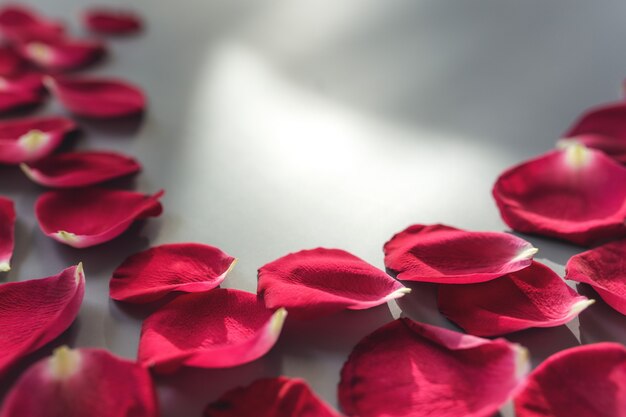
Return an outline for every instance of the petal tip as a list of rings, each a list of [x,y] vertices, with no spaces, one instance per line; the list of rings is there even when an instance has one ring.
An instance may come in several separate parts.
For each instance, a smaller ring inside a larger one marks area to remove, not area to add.
[[[23,147],[28,153],[33,153],[47,144],[51,138],[49,134],[37,129],[33,129],[21,136],[18,140],[19,145]]]
[[[70,376],[78,370],[80,363],[80,353],[76,350],[71,350],[68,346],[64,345],[55,349],[49,363],[51,375],[58,380],[65,379]]]
[[[403,297],[403,296],[411,293],[413,289],[406,287],[402,287],[392,292],[388,297],[390,300],[393,299],[397,299]]]
[[[515,368],[515,374],[518,379],[524,378],[529,372],[531,367],[529,350],[521,345],[516,345]]]
[[[579,301],[578,301],[573,304],[570,309],[570,314],[568,314],[572,317],[575,317],[590,306],[595,303],[595,299],[584,299]]]
[[[582,144],[576,141],[570,141],[564,148],[565,153],[566,161],[572,168],[582,168],[588,165],[589,162],[591,161],[592,153],[589,148]]]
[[[287,315],[288,314],[286,309],[281,307],[274,313],[271,319],[270,324],[270,330],[273,335],[277,336],[280,334]]]
[[[527,247],[521,250],[512,260],[513,261],[519,261],[528,260],[532,259],[535,254],[539,251],[539,249],[531,246],[532,247]]]
[[[69,245],[72,246],[77,243],[78,243],[79,239],[77,235],[73,233],[61,230],[54,234],[56,238],[60,241]]]
[[[0,272],[7,272],[11,270],[11,267],[9,262],[7,261],[2,261],[4,262],[0,262]]]
[[[76,268],[75,273],[75,281],[77,285],[82,281],[84,280],[84,271],[83,262],[79,262]]]

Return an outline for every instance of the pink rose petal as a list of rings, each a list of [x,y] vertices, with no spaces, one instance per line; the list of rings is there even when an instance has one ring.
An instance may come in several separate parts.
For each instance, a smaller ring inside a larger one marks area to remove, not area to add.
[[[51,71],[62,71],[78,69],[92,63],[102,56],[105,52],[105,44],[98,40],[94,40],[72,39],[64,37],[48,41],[34,40],[23,42],[18,44],[18,49],[23,57],[44,70]]]
[[[64,31],[63,25],[59,23],[45,18],[39,15],[34,11],[22,5],[10,4],[0,8],[0,33],[6,38],[12,41],[17,41],[35,39],[50,39],[62,35]]]
[[[42,89],[43,89],[42,76],[36,73],[25,73],[12,77],[0,77],[0,112],[7,112],[30,107],[40,104],[43,100]]]
[[[100,7],[90,9],[85,12],[83,16],[83,23],[90,31],[106,34],[124,34],[133,33],[139,31],[142,26],[142,22],[139,16],[132,12],[127,10],[119,10]]]
[[[0,163],[7,164],[18,164],[22,162],[29,162],[37,160],[46,156],[58,147],[69,133],[77,128],[76,124],[70,119],[59,117],[51,117],[46,116],[39,117],[16,119],[5,121],[0,121]]]
[[[14,234],[16,215],[13,201],[4,197],[0,197],[0,272],[6,272],[10,270],[10,261],[13,253],[14,245]]]

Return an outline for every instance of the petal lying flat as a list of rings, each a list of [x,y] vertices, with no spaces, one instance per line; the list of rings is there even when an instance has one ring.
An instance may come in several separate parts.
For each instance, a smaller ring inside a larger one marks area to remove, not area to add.
[[[143,364],[152,367],[158,372],[170,372],[183,365],[187,366],[207,368],[220,368],[237,366],[254,360],[264,355],[275,343],[281,331],[286,314],[284,308],[274,312],[266,308],[254,294],[232,289],[215,289],[207,292],[181,295],[148,317],[143,324],[139,346],[138,360]]]
[[[110,284],[110,292],[111,298],[116,300],[137,303],[152,302],[174,291],[187,292],[205,292],[217,287],[221,284],[234,265],[236,260],[216,247],[197,243],[178,243],[161,245],[133,255],[126,259],[114,272]]]
[[[124,34],[136,32],[140,30],[142,26],[142,22],[139,16],[128,10],[122,10],[99,8],[95,8],[86,11],[83,16],[83,23],[90,31],[106,34]]]
[[[408,319],[399,319],[380,328],[359,342],[344,365],[339,386],[339,402],[344,412],[349,416],[370,417],[491,417],[510,398],[519,391],[528,367],[526,350],[518,345],[499,339],[491,341],[412,321]]]
[[[101,151],[86,151],[84,152],[71,152],[52,155],[29,164],[22,164],[21,167],[27,176],[35,182],[44,186],[59,188],[67,188],[80,187],[97,184],[136,173],[141,169],[141,165],[134,159],[118,153]]]
[[[24,61],[18,53],[11,47],[7,45],[0,45],[0,77],[13,77],[18,75],[23,69],[24,65]]]
[[[141,113],[145,107],[145,97],[139,88],[121,80],[83,77],[66,78],[48,77],[45,81],[46,85],[65,107],[72,112],[81,116],[104,119],[135,115]]]
[[[624,267],[624,259],[626,259],[626,240],[621,240],[598,247],[574,256],[568,262],[566,268],[566,279],[588,284],[592,286],[604,301],[620,313],[626,315],[626,270]]]
[[[579,144],[575,144],[562,149],[553,151],[509,169],[499,177],[493,189],[493,193],[503,219],[509,226],[518,231],[558,238],[582,245],[587,245],[600,241],[619,238],[626,236],[626,227],[623,222],[626,217],[626,169],[602,152],[590,149]]]
[[[0,375],[4,374],[8,369],[24,356],[40,348],[57,337],[67,329],[77,316],[84,294],[84,275],[82,266],[78,265],[64,270],[58,275],[46,278],[33,280],[7,283],[0,285],[0,343]]]
[[[39,361],[30,367],[21,377],[9,393],[0,412],[1,417],[158,417],[158,405],[154,387],[149,372],[138,364],[119,358],[104,350],[96,349],[80,349],[72,350],[64,346],[55,350],[52,356]]]
[[[529,377],[526,387],[515,399],[515,411],[517,417],[626,417],[626,347],[616,343],[598,343],[580,346],[559,352],[550,357],[536,368]]]
[[[20,43],[18,48],[22,56],[34,64],[43,69],[50,71],[62,71],[78,69],[94,62],[104,54],[105,50],[105,46],[101,41],[95,40],[87,40],[64,38],[60,38],[47,41],[33,40]]]
[[[34,11],[24,6],[15,4],[11,4],[0,8],[0,32],[6,38],[12,41],[19,41],[27,39],[49,39],[61,35],[64,31],[63,25],[59,23],[45,18],[39,15]]]
[[[470,283],[487,281],[524,268],[531,264],[533,255],[538,251],[528,242],[510,234],[494,232],[471,232],[440,224],[430,225],[418,225],[411,226],[394,236],[384,246],[385,264],[388,269],[397,273],[397,279],[404,280],[440,283]]]
[[[42,75],[35,73],[26,73],[13,77],[0,77],[0,112],[7,112],[34,106],[43,102],[42,87]]]
[[[479,336],[492,336],[505,334],[532,327],[552,327],[564,324],[570,321],[594,301],[579,295],[548,267],[534,261],[529,267],[488,282],[462,285],[441,285],[438,289],[438,303],[440,311],[450,320],[458,325],[468,333]]]
[[[300,318],[317,317],[337,312],[346,309],[359,310],[373,307],[401,297],[411,291],[385,273],[346,251],[335,249],[318,248],[289,254],[261,267],[258,272],[258,293],[264,300],[267,307],[273,309],[284,307],[292,314]]]
[[[39,117],[16,119],[5,121],[0,121],[0,163],[7,164],[18,164],[24,162],[29,162],[37,160],[46,156],[59,146],[68,133],[74,131],[77,127],[75,123],[70,119],[59,117],[49,117]]]
[[[109,241],[122,233],[136,220],[159,216],[163,210],[159,200],[164,192],[160,191],[152,196],[130,191],[103,189],[94,187],[74,190],[52,191],[45,193],[38,198],[35,205],[35,213],[42,231],[50,237],[62,243],[78,248],[89,247]]]
[[[15,209],[12,200],[4,197],[0,197],[0,272],[6,272],[10,270],[10,261],[13,253],[14,245],[14,233],[16,217]]]
[[[339,417],[339,414],[314,394],[303,379],[282,377],[262,379],[253,382],[250,386],[236,388],[227,392],[216,401],[208,405],[204,411],[204,417],[319,417]]]

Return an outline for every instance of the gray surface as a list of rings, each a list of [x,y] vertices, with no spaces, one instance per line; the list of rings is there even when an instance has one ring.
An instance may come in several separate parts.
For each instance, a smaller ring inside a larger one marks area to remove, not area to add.
[[[85,263],[88,290],[77,322],[63,339],[77,346],[99,346],[134,359],[143,311],[123,307],[108,300],[108,277],[125,257],[152,244],[195,240],[216,245],[240,259],[225,286],[255,291],[256,268],[288,252],[319,246],[343,248],[383,268],[381,245],[394,233],[411,224],[441,222],[474,230],[505,230],[490,195],[491,184],[504,168],[546,150],[584,108],[617,98],[626,67],[624,48],[626,5],[619,0],[590,2],[473,0],[391,1],[231,1],[180,0],[172,3],[138,0],[129,3],[143,14],[150,27],[142,36],[112,39],[110,59],[88,72],[123,77],[142,85],[151,99],[149,111],[141,122],[101,123],[79,120],[85,134],[76,142],[79,148],[117,149],[140,158],[146,169],[134,182],[137,189],[149,193],[165,187],[164,216],[135,227],[111,243],[80,251],[57,244],[39,231],[33,216],[33,203],[41,190],[15,170],[0,168],[0,192],[16,199],[19,218],[14,268],[6,280],[20,280],[51,275],[81,260]],[[416,286],[413,293],[396,304],[299,324],[289,320],[277,347],[263,359],[238,368],[217,371],[188,369],[157,380],[165,416],[198,416],[204,404],[228,388],[265,376],[282,374],[304,377],[321,396],[335,405],[339,369],[357,340],[402,312],[415,319],[452,327],[436,311],[433,286]],[[524,331],[508,337],[530,348],[535,363],[561,348],[602,340],[624,341],[624,318],[599,302],[566,327]],[[562,274],[564,262],[579,248],[530,237],[540,249],[539,257]],[[79,34],[75,14],[89,3],[75,0],[29,1],[52,16],[66,18]],[[64,113],[52,101],[40,113]]]

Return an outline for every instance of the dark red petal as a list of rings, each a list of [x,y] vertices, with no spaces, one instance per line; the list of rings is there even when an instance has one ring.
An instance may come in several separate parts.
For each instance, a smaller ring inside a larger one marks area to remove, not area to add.
[[[387,274],[346,251],[335,249],[318,248],[289,254],[261,267],[258,272],[258,294],[262,296],[268,309],[283,307],[299,318],[318,317],[346,309],[359,310],[373,307],[401,297],[410,291]]]
[[[42,89],[42,75],[34,73],[28,73],[12,77],[0,77],[0,112],[7,112],[32,106],[39,104],[43,100]]]
[[[95,349],[80,349],[72,350],[63,345],[54,351],[53,355],[34,364],[23,374],[9,393],[0,412],[1,417],[158,417],[158,404],[153,384],[149,372],[138,364],[115,356],[105,350]]]
[[[556,353],[541,364],[530,374],[526,387],[515,399],[515,412],[517,417],[626,417],[626,349],[622,345],[615,343],[598,343],[575,347]]]
[[[9,164],[18,164],[22,162],[30,162],[41,158],[49,154],[59,146],[68,133],[76,129],[76,124],[70,119],[59,117],[35,117],[4,121],[0,121],[0,163]]]
[[[151,196],[129,191],[94,188],[84,188],[75,190],[53,191],[45,193],[38,198],[35,205],[35,213],[42,231],[50,237],[62,243],[78,248],[89,247],[109,241],[122,233],[136,220],[159,216],[163,210],[159,200],[165,192],[161,191]]]
[[[493,194],[505,222],[514,229],[521,232],[543,235],[567,240],[577,244],[588,245],[598,241],[620,238],[626,236],[626,227],[623,222],[626,217],[626,169],[600,151],[589,149],[577,143],[562,149],[553,151],[509,169],[498,178],[493,190]]]
[[[605,302],[622,314],[626,315],[626,270],[624,267],[624,259],[626,259],[626,240],[622,240],[598,247],[574,256],[568,262],[566,268],[566,279],[588,284],[592,286]]]
[[[60,38],[48,41],[44,41],[36,40],[23,42],[19,44],[18,48],[22,56],[41,68],[50,71],[60,71],[77,69],[85,66],[95,61],[103,55],[105,51],[105,46],[101,41],[95,40],[84,40],[65,38]]]
[[[344,365],[339,386],[339,402],[344,412],[351,416],[366,417],[385,417],[400,416],[423,417],[491,417],[509,399],[519,391],[528,367],[526,349],[502,339],[487,340],[416,322],[406,319],[399,319],[380,328],[359,342]]]
[[[553,327],[567,323],[594,301],[579,295],[548,267],[535,261],[529,267],[488,282],[462,285],[441,285],[438,289],[438,303],[440,311],[449,319],[471,334],[479,336],[495,336],[533,327]]]
[[[48,77],[45,84],[67,109],[78,115],[95,118],[111,118],[134,115],[142,112],[145,107],[145,97],[139,88],[121,80],[96,78],[78,77],[70,78]]]
[[[97,184],[138,172],[141,168],[140,164],[134,159],[115,152],[93,151],[78,152],[55,154],[29,164],[22,164],[21,166],[26,175],[36,183],[49,187],[66,188],[79,187]]]
[[[529,242],[510,234],[495,232],[476,232],[466,231],[440,224],[430,225],[418,225],[411,226],[394,236],[384,246],[386,268],[397,273],[397,279],[404,280],[443,283],[471,283],[487,281],[524,268],[531,264],[533,255],[538,251]]]
[[[236,260],[216,247],[195,243],[178,243],[161,245],[133,255],[126,259],[114,272],[110,284],[110,296],[116,300],[137,303],[152,302],[174,291],[189,292],[205,292],[219,286],[234,265]]]
[[[339,417],[340,415],[314,394],[304,380],[293,378],[282,377],[262,379],[253,382],[250,386],[236,388],[227,392],[215,402],[209,404],[204,411],[204,417]]]
[[[0,343],[0,375],[4,374],[9,368],[24,356],[40,348],[57,337],[70,326],[78,314],[84,293],[84,276],[81,264],[64,270],[58,275],[46,278],[33,280],[7,283],[0,285]]]
[[[89,30],[100,33],[111,34],[123,34],[135,32],[141,29],[142,25],[141,19],[132,11],[100,8],[95,8],[86,11],[83,16],[83,23]]]
[[[10,261],[13,253],[14,245],[14,234],[16,215],[13,201],[4,197],[0,197],[0,272],[6,272],[10,270]]]
[[[57,22],[42,17],[32,10],[22,5],[12,4],[4,6],[0,10],[0,31],[4,37],[13,41],[18,41],[34,39],[50,39],[63,34],[64,30],[63,25]]]
[[[18,75],[22,70],[24,66],[24,62],[20,55],[11,47],[6,45],[0,45],[0,77],[13,77]]]
[[[280,334],[286,314],[284,308],[274,312],[266,308],[262,301],[253,294],[233,289],[215,289],[207,292],[181,295],[148,317],[143,324],[139,346],[138,360],[144,365],[154,367],[157,372],[170,372],[183,365],[192,367],[215,368],[231,367],[250,362],[262,356],[271,349]]]

